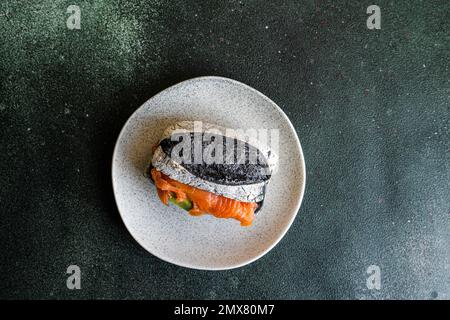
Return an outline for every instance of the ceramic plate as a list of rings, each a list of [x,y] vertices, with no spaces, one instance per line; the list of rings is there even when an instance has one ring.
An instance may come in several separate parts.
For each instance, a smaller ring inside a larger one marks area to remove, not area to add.
[[[258,91],[242,83],[222,77],[201,77],[185,81],[166,89],[149,100],[134,113],[126,123],[117,140],[113,156],[112,167],[113,188],[118,209],[126,227],[137,242],[149,252],[163,260],[180,266],[198,269],[219,270],[240,267],[256,260],[273,248],[281,239],[290,227],[300,207],[305,187],[305,168],[303,155],[296,132],[288,118],[275,103]],[[238,221],[230,219],[218,219],[208,215],[197,217],[190,216],[186,211],[174,206],[167,207],[159,200],[154,185],[143,174],[151,159],[151,149],[157,142],[164,129],[171,124],[183,120],[198,120],[236,129],[279,129],[278,166],[269,183],[263,207],[250,227],[241,227]]]

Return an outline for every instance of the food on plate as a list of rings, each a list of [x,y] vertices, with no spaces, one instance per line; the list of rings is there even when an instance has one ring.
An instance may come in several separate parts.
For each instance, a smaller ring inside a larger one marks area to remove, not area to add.
[[[253,135],[241,130],[235,130],[197,121],[182,121],[169,126],[164,132],[159,142],[153,149],[153,155],[148,174],[156,186],[158,196],[165,205],[175,204],[195,216],[209,214],[219,218],[230,218],[238,220],[242,226],[250,226],[254,220],[255,214],[261,209],[266,193],[266,189],[277,162],[275,153]]]

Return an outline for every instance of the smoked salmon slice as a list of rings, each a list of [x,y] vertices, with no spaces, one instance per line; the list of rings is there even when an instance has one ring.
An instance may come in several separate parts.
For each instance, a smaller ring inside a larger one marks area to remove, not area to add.
[[[159,198],[164,204],[168,205],[169,200],[173,195],[178,203],[189,199],[192,203],[192,207],[189,211],[190,214],[196,216],[204,214],[210,214],[218,218],[230,218],[238,220],[242,226],[250,226],[254,218],[254,213],[258,206],[256,202],[242,202],[219,195],[214,194],[182,183],[172,179],[154,168],[151,171],[152,178],[156,185]]]

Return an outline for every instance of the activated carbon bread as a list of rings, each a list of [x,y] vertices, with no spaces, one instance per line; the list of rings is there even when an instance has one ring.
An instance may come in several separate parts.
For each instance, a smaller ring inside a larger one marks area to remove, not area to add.
[[[180,154],[174,151],[181,139],[172,137],[181,133],[185,138],[194,133],[201,133],[202,138],[204,133],[213,130],[223,133],[228,133],[225,128],[202,122],[201,130],[194,121],[183,121],[168,127],[164,132],[158,146],[153,153],[152,166],[171,178],[188,185],[236,200],[246,202],[263,202],[266,186],[276,164],[276,155],[267,147],[254,140],[249,143],[237,143],[247,141],[247,137],[233,134],[228,135],[222,134],[223,138],[233,138],[238,151],[249,154],[256,151],[257,161],[241,161],[237,163],[215,163],[195,162],[187,163],[182,156],[194,156],[192,147],[188,154]],[[207,139],[202,140],[201,149],[207,148],[211,141]],[[224,153],[228,150],[224,147]],[[214,135],[220,138],[219,134]],[[240,153],[236,152],[235,156]]]
[[[183,142],[182,140],[187,138],[190,147],[180,149],[180,151],[176,156],[180,159],[179,163],[189,172],[198,177],[211,182],[228,185],[238,185],[264,182],[270,179],[270,169],[266,157],[255,147],[246,142],[233,138],[228,138],[221,135],[212,135],[203,132],[198,134],[198,139],[202,145],[201,152],[211,147],[211,156],[222,160],[218,163],[211,161],[209,163],[200,157],[199,163],[196,163],[194,153],[195,133],[191,133],[173,138],[165,138],[160,143],[163,152],[173,158],[174,147]],[[218,151],[217,145],[212,145],[215,143],[221,144],[221,150]],[[216,154],[221,151],[221,155]],[[183,154],[187,152],[190,154]]]

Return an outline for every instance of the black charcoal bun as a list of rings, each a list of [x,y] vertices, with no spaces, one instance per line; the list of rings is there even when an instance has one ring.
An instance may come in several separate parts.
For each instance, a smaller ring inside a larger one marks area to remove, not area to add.
[[[173,179],[197,188],[240,201],[260,203],[259,209],[264,199],[267,185],[271,177],[275,163],[273,152],[267,148],[262,148],[246,141],[245,137],[221,135],[217,134],[211,135],[206,131],[194,131],[194,123],[190,121],[184,121],[175,124],[166,129],[153,155],[152,166]],[[211,154],[216,157],[215,152],[222,152],[221,162],[217,163],[209,161],[196,161],[194,153],[196,142],[203,152],[215,142],[215,146],[221,144],[222,148],[215,149]],[[223,127],[203,123],[203,128],[212,128],[226,132]],[[185,148],[178,148],[180,143],[191,147]],[[183,135],[179,134],[180,129],[184,130]]]

